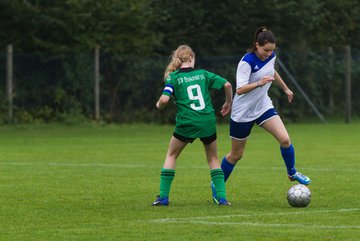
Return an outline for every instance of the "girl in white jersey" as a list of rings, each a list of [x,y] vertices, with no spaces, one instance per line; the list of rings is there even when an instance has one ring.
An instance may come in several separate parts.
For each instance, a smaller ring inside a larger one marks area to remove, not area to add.
[[[291,181],[297,181],[302,184],[307,185],[310,183],[310,179],[306,176],[296,171],[295,166],[295,152],[287,131],[281,119],[276,111],[267,93],[273,81],[282,89],[287,96],[290,104],[293,98],[293,93],[287,86],[274,68],[276,56],[274,52],[276,45],[276,40],[274,34],[265,27],[261,27],[256,31],[252,48],[248,50],[248,53],[244,55],[238,65],[236,76],[236,93],[233,100],[230,123],[230,134],[232,141],[231,151],[223,159],[221,166],[223,170],[225,181],[227,180],[236,164],[242,158],[246,143],[254,123],[261,127],[274,136],[280,145],[280,150],[286,166],[288,176]],[[216,192],[211,184],[214,196]]]

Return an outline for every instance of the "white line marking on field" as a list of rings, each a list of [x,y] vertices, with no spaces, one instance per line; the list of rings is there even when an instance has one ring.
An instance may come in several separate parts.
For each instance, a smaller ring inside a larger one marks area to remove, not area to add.
[[[44,165],[52,166],[67,167],[107,167],[114,168],[112,167],[125,168],[142,168],[147,167],[145,168],[153,167],[148,165],[142,164],[126,164],[106,163],[71,163],[51,162],[0,162],[0,165],[6,165],[23,166]],[[155,166],[160,168],[162,166]]]
[[[353,208],[349,209],[329,210],[305,211],[289,212],[264,213],[251,214],[234,214],[228,215],[210,216],[192,217],[180,218],[176,218],[176,220],[187,220],[192,219],[190,220],[199,219],[203,219],[224,218],[243,217],[264,216],[275,216],[280,215],[278,216],[285,215],[290,215],[288,214],[294,215],[298,215],[320,213],[341,212],[351,212],[360,211],[360,208]],[[159,219],[156,221],[163,222],[170,221],[175,219]]]
[[[107,163],[58,163],[53,162],[49,163],[46,163],[50,166],[65,166],[74,167],[110,167],[129,168],[139,168],[146,167],[146,165],[142,164],[137,165],[131,164],[125,164]]]
[[[28,166],[35,165],[38,163],[28,162],[12,162],[8,161],[10,162],[0,162],[1,165],[8,165],[23,166]]]
[[[310,228],[333,229],[360,229],[360,226],[335,225],[333,226],[329,225],[325,225],[299,224],[300,223],[292,224],[270,223],[244,222],[222,222],[206,221],[206,219],[213,219],[239,217],[269,216],[282,215],[294,215],[299,214],[299,215],[319,213],[342,212],[353,212],[360,211],[360,208],[348,208],[350,209],[328,210],[309,211],[287,212],[268,213],[250,214],[234,214],[230,215],[210,216],[195,217],[177,218],[168,218],[162,219],[150,220],[150,222],[161,223],[190,223],[194,224],[215,225],[238,225],[251,226],[274,227],[297,227]]]
[[[0,165],[15,165],[22,166],[43,165],[53,166],[86,167],[94,167],[127,168],[161,168],[162,163],[157,165],[151,164],[121,164],[121,160],[119,160],[119,163],[77,163],[55,162],[20,162],[4,161],[0,162]],[[334,170],[352,173],[356,173],[360,172],[360,169],[356,168],[311,168],[307,167],[303,170],[309,170],[319,172],[333,172]],[[254,170],[252,169],[261,170],[283,170],[285,167],[257,167],[243,166],[239,166],[239,169],[248,170]],[[179,164],[176,169],[207,169],[209,168],[206,164],[202,165],[183,165]]]
[[[0,162],[0,165],[21,166],[26,166],[43,165],[63,167],[96,167],[115,168],[161,168],[162,164],[157,165],[141,164],[132,164],[110,163],[75,163],[53,162],[13,162],[10,161],[6,162]],[[181,167],[177,167],[177,169],[208,169],[208,167],[206,166],[179,166]]]
[[[360,226],[336,226],[316,225],[309,225],[296,223],[292,224],[272,223],[267,223],[247,222],[219,222],[203,221],[199,220],[197,221],[193,220],[189,220],[187,221],[171,221],[169,222],[176,223],[189,223],[194,224],[215,225],[235,225],[250,226],[271,227],[293,227],[300,228],[298,227],[305,228],[312,228],[331,229],[360,229]]]

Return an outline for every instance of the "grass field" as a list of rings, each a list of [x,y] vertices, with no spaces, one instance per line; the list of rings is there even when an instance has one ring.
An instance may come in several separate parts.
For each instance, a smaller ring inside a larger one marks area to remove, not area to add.
[[[176,174],[171,191],[169,207],[154,207],[150,205],[158,192],[160,171],[173,127],[149,125],[108,125],[60,126],[54,125],[32,126],[0,126],[0,240],[37,240],[179,240],[257,240],[360,240],[360,195],[359,168],[360,124],[292,124],[287,127],[295,147],[298,170],[311,177],[312,203],[306,208],[292,208],[287,204],[286,192],[293,183],[288,181],[278,145],[271,136],[258,128],[254,128],[243,159],[239,163],[227,183],[228,199],[233,203],[231,207],[216,207],[210,200],[210,175],[201,143],[197,140],[186,148],[178,160]],[[220,158],[229,151],[228,125],[219,125],[218,130],[218,147]]]

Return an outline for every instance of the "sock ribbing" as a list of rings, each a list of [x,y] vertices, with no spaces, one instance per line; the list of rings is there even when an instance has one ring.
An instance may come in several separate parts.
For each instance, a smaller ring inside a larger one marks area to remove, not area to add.
[[[175,170],[162,168],[164,169],[161,170],[160,181],[160,196],[161,198],[168,197],[170,197],[169,196],[171,185],[175,175]]]
[[[226,191],[224,178],[224,174],[221,168],[218,169],[214,169],[210,171],[211,177],[215,187],[216,191],[217,199],[223,198],[226,199]]]

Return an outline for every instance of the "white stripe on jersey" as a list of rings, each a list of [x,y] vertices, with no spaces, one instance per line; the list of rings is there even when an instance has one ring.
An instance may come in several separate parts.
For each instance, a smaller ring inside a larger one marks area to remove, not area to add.
[[[172,95],[173,92],[173,88],[169,86],[166,86],[164,89],[164,91],[170,92]]]

